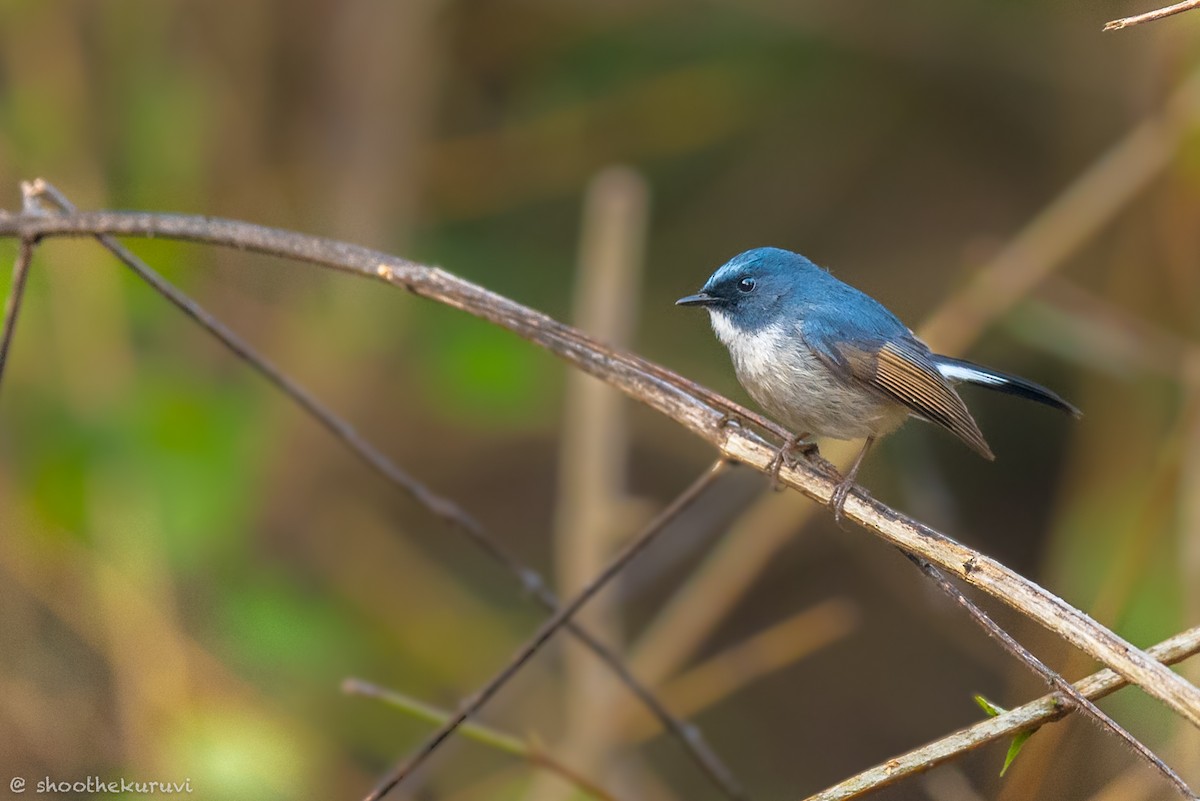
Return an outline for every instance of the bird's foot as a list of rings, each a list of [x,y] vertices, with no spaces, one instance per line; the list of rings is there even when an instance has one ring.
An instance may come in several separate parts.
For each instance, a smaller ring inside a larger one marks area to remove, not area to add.
[[[841,526],[841,521],[845,503],[848,497],[855,487],[854,477],[852,475],[841,479],[834,489],[829,502],[830,507],[833,512],[835,523]]]
[[[811,435],[807,434],[793,435],[782,445],[769,465],[768,472],[772,479],[774,489],[778,491],[784,488],[779,479],[779,473],[783,467],[794,468],[798,463],[798,456],[802,455],[807,459],[819,458],[819,449],[816,443],[807,438]]]
[[[867,453],[875,441],[875,436],[867,438],[862,448],[844,477],[836,484],[830,498],[830,505],[834,514],[835,523],[841,527],[841,520],[846,500],[855,487],[855,480],[859,469]]]

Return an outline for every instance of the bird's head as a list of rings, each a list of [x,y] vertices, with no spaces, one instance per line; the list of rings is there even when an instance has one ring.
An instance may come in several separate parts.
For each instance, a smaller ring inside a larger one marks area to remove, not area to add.
[[[712,274],[698,293],[678,299],[676,305],[705,307],[713,318],[714,326],[733,329],[741,333],[755,333],[769,326],[783,322],[782,318],[804,301],[808,289],[813,288],[814,277],[824,272],[803,256],[783,249],[764,247],[744,252],[724,264]]]

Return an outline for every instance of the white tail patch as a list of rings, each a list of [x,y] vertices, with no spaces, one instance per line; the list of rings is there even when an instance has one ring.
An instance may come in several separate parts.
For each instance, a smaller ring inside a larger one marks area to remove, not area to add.
[[[937,362],[936,366],[941,375],[949,381],[958,382],[968,382],[987,385],[997,386],[1009,383],[1005,378],[982,369],[974,368],[961,363]]]

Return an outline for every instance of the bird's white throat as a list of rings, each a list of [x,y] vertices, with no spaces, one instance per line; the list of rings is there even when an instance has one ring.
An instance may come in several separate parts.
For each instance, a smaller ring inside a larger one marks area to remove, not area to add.
[[[740,378],[758,377],[774,372],[778,369],[777,359],[787,350],[787,332],[782,324],[773,324],[751,332],[741,328],[722,310],[709,308],[711,323],[718,340],[728,348]]]
[[[720,310],[710,307],[708,310],[712,327],[719,341],[728,348],[732,348],[735,341],[743,334],[733,323],[729,316]]]

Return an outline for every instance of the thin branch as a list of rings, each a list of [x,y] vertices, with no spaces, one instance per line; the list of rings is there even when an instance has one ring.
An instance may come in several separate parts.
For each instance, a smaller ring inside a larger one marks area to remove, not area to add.
[[[456,713],[433,733],[410,757],[390,772],[374,791],[367,796],[367,801],[379,801],[429,758],[444,741],[462,724],[473,715],[520,670],[537,651],[591,598],[598,592],[636,556],[658,537],[669,523],[707,490],[729,465],[724,459],[719,459],[688,487],[641,532],[623,548],[585,588],[561,607],[558,612],[542,624],[532,637],[517,651],[509,662],[481,689],[462,703]]]
[[[1186,0],[1182,2],[1140,14],[1110,21],[1105,24],[1102,30],[1106,32],[1119,30],[1144,23],[1158,20],[1200,7],[1200,0]]]
[[[475,741],[526,760],[531,764],[558,775],[586,795],[604,801],[616,801],[613,795],[598,784],[569,766],[534,742],[526,741],[477,723],[466,722],[460,725],[460,733]],[[342,683],[343,693],[379,700],[427,722],[442,724],[451,717],[451,713],[402,694],[356,678],[349,678]]]
[[[729,424],[731,401],[716,407],[690,391],[687,382],[633,354],[616,351],[559,322],[447,272],[350,244],[222,219],[134,212],[102,212],[49,216],[16,215],[0,218],[0,236],[74,236],[103,234],[155,236],[230,246],[291,258],[358,275],[369,275],[507,328],[652,407],[712,444],[724,457],[767,472],[779,448],[746,428]],[[1200,690],[1057,596],[994,560],[870,498],[860,490],[847,499],[843,514],[888,542],[921,557],[1004,602],[1132,681],[1200,728]],[[827,504],[837,479],[803,462],[780,471],[779,481]]]
[[[95,238],[122,263],[264,377],[310,415],[371,468],[472,543],[511,573],[540,605],[552,614],[558,611],[559,601],[541,576],[490,535],[482,524],[453,502],[437,494],[403,470],[342,419],[220,321],[183,293],[111,236],[98,233]],[[733,801],[740,801],[746,797],[740,782],[709,745],[699,728],[676,717],[647,686],[638,680],[620,656],[574,620],[565,625],[569,633],[594,653],[650,712],[719,789]],[[37,214],[37,200],[45,199],[64,212],[74,213],[78,210],[57,188],[40,178],[22,185],[26,213]],[[0,352],[0,375],[4,365]]]
[[[14,264],[10,291],[5,307],[2,328],[0,332],[0,382],[2,382],[8,355],[14,335],[25,291],[29,269],[36,240],[26,237],[21,240],[17,257]]]
[[[1050,694],[960,730],[882,763],[806,799],[806,801],[847,801],[893,784],[906,777],[926,771],[989,743],[1031,730],[1061,718],[1070,711],[1061,707],[1058,694]],[[1148,649],[1148,653],[1163,664],[1174,664],[1200,652],[1200,627],[1195,627],[1172,637]],[[1075,688],[1085,697],[1095,700],[1106,696],[1128,685],[1127,681],[1111,670],[1104,669],[1075,683]]]
[[[1188,784],[1154,752],[1099,708],[1073,685],[1065,680],[1059,673],[1048,666],[1017,641],[971,600],[938,569],[923,559],[904,553],[906,557],[911,561],[948,596],[965,609],[971,618],[1006,650],[1043,677],[1051,687],[1064,695],[1068,707],[1077,709],[1103,729],[1113,734],[1169,782],[1187,799],[1197,799]]]

